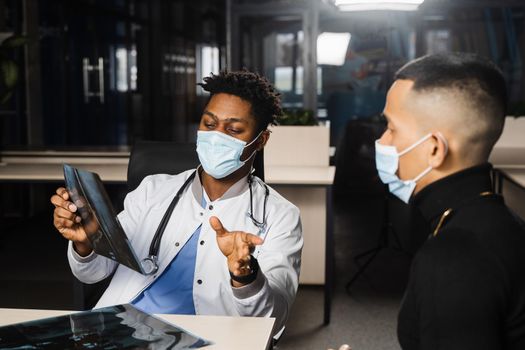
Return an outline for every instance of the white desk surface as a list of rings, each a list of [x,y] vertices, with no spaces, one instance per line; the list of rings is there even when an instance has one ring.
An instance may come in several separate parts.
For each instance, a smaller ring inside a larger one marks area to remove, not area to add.
[[[48,181],[55,182],[63,182],[64,178],[62,164],[50,163],[8,163],[0,166],[0,181],[21,181],[44,182]],[[99,174],[101,178],[104,182],[125,183],[127,180],[127,164],[84,164],[68,163],[82,169],[91,171]]]
[[[40,150],[5,150],[0,152],[0,156],[13,157],[65,157],[63,156],[72,157],[129,157],[130,153],[130,146],[117,146],[115,147],[111,147],[111,150],[105,149],[106,150],[95,149],[98,147],[89,147],[89,150],[54,150],[50,149]]]
[[[525,146],[521,147],[518,146],[514,147],[503,147],[496,145],[490,155],[489,160],[494,166],[494,167],[502,169],[509,168],[521,168],[525,169]]]
[[[127,182],[127,159],[119,158],[93,158],[86,160],[86,158],[61,158],[43,159],[39,157],[33,158],[4,158],[5,164],[0,165],[0,181],[54,181],[59,182],[63,181],[63,175],[62,162],[70,164],[82,169],[98,173],[104,182],[123,183]],[[290,167],[274,166],[265,168],[265,179],[268,184],[309,185],[332,185],[336,167]]]
[[[244,317],[207,316],[171,315],[157,315],[161,318],[194,334],[205,339],[213,342],[214,344],[205,348],[212,350],[244,350],[248,349],[259,350],[265,350],[268,346],[274,322],[274,318]],[[69,314],[73,311],[42,310],[22,309],[0,309],[0,326],[43,318]]]
[[[522,187],[525,188],[525,168],[505,168],[499,170],[501,171],[511,179],[517,183]]]
[[[265,182],[269,184],[292,185],[332,185],[334,180],[335,170],[335,166],[323,167],[309,166],[305,167],[295,166],[291,166],[287,167],[283,166],[273,166],[269,167],[265,167]]]

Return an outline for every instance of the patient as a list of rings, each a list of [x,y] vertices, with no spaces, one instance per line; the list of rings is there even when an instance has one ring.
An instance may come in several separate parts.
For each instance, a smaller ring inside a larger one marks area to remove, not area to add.
[[[409,281],[399,314],[398,325],[398,338],[403,349],[462,349],[525,349],[525,231],[520,220],[506,206],[502,197],[492,192],[492,167],[488,162],[489,156],[503,129],[507,96],[505,81],[500,71],[489,61],[475,55],[458,53],[425,56],[406,65],[399,71],[388,93],[384,114],[388,122],[387,130],[376,143],[376,164],[381,178],[389,187],[390,191],[404,201],[417,206],[431,227],[429,238],[412,261]]]

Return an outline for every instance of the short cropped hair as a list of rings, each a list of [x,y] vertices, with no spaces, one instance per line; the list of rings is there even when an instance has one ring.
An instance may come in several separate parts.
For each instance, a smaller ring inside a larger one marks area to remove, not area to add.
[[[280,94],[270,83],[266,78],[256,73],[247,70],[235,71],[230,71],[224,70],[216,74],[212,74],[204,79],[204,82],[199,84],[203,89],[211,94],[210,99],[214,94],[224,93],[234,95],[250,103],[252,113],[256,120],[257,126],[257,133],[265,129],[270,125],[277,125],[277,118],[283,114],[280,102]]]
[[[424,56],[407,64],[396,73],[395,79],[409,80],[414,82],[412,90],[418,92],[431,92],[435,90],[446,91],[451,93],[475,113],[468,113],[476,117],[465,120],[465,123],[471,123],[474,130],[471,134],[472,142],[483,143],[484,153],[488,154],[501,134],[505,118],[507,102],[507,90],[504,76],[498,67],[489,60],[476,54],[468,53],[444,53]]]

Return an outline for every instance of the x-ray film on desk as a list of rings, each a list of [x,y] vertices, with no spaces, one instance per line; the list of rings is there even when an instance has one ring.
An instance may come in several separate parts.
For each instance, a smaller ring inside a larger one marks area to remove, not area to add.
[[[154,350],[175,349],[194,349],[210,345],[209,341],[200,338],[158,318],[143,312],[128,304],[124,304],[61,316],[48,318],[0,327],[0,349],[33,349],[52,350],[59,349],[63,350],[84,349],[127,349],[132,350],[143,349]]]

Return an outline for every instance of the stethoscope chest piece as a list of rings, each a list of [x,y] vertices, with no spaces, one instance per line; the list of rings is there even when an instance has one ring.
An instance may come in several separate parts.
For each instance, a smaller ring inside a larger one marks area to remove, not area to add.
[[[156,273],[159,269],[158,262],[158,256],[160,247],[160,243],[165,229],[173,211],[179,200],[185,190],[189,185],[196,175],[196,170],[188,177],[175,196],[166,211],[155,233],[150,246],[148,256],[142,260],[142,267],[145,275],[151,275]]]
[[[142,260],[142,267],[146,275],[151,275],[155,274],[158,270],[159,266],[158,267],[157,257],[153,255],[150,256]]]

